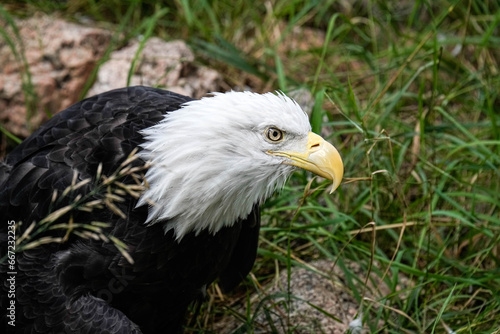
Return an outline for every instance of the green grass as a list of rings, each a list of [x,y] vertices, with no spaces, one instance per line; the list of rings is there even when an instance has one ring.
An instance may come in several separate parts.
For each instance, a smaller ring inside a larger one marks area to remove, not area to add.
[[[183,38],[192,46],[201,62],[224,73],[227,86],[249,87],[258,91],[280,89],[286,92],[298,88],[307,89],[316,99],[312,120],[313,127],[324,134],[342,152],[345,168],[345,181],[333,195],[328,194],[325,185],[312,180],[311,189],[321,188],[304,196],[304,188],[310,180],[310,174],[296,173],[283,192],[271,198],[265,205],[259,257],[253,271],[259,284],[273,280],[276,262],[282,271],[321,258],[331,259],[354,281],[355,275],[345,266],[345,261],[354,261],[379,276],[391,289],[390,293],[363,300],[364,293],[359,284],[348,284],[351,293],[360,303],[364,322],[373,333],[445,333],[449,327],[457,333],[500,333],[500,41],[500,4],[496,1],[355,1],[344,7],[338,1],[206,1],[177,0],[165,5],[155,1],[82,1],[54,2],[46,0],[5,3],[3,9],[10,15],[30,16],[36,11],[55,12],[71,20],[78,14],[90,16],[104,26],[118,28],[125,41],[139,34],[160,36],[166,39]],[[192,323],[192,333],[210,330],[213,319],[218,317],[224,304],[216,301],[215,309],[202,308],[200,317]],[[253,310],[240,321],[252,333]],[[400,276],[408,277],[413,285],[400,290]],[[312,29],[313,35],[299,39],[297,29]],[[26,89],[30,93],[29,73],[25,73]],[[253,292],[254,286],[249,279],[246,288]],[[244,297],[246,292],[241,287],[236,293]]]

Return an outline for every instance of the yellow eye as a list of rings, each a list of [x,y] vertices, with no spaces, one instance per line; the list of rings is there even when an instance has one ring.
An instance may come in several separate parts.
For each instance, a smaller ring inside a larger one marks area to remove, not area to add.
[[[283,131],[277,128],[271,127],[266,130],[266,138],[273,142],[277,142],[282,140],[284,135],[283,136]]]

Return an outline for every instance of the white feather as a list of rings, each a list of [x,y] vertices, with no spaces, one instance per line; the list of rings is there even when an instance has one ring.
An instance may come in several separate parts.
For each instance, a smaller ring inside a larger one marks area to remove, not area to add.
[[[181,109],[168,113],[161,122],[142,131],[145,141],[141,155],[142,159],[151,161],[152,165],[145,176],[150,188],[145,191],[138,202],[138,206],[150,204],[147,223],[164,222],[166,232],[173,229],[178,240],[191,231],[197,232],[206,229],[213,233],[249,215],[255,203],[261,203],[272,194],[275,189],[283,186],[294,167],[283,163],[284,158],[269,155],[265,151],[280,149],[296,151],[305,147],[310,126],[306,115],[294,101],[282,94],[267,93],[263,95],[249,92],[230,92],[226,93],[214,93],[214,96],[186,103]],[[266,129],[271,126],[285,130],[285,139],[279,143],[273,143],[265,139]]]

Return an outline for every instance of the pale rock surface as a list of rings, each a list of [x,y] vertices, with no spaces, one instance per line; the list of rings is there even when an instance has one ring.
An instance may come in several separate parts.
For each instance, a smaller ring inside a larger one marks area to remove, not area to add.
[[[350,323],[358,317],[359,305],[348,289],[342,282],[345,278],[344,273],[329,260],[318,260],[310,264],[311,269],[292,267],[290,278],[288,278],[287,271],[283,270],[276,281],[265,287],[261,293],[250,296],[252,308],[252,314],[255,318],[253,333],[326,333],[339,334],[348,332]],[[215,325],[214,329],[218,334],[230,334],[242,324],[233,316],[228,316]],[[350,269],[362,275],[361,268],[356,263],[350,263]],[[247,314],[246,306],[242,305],[238,313]],[[290,280],[290,298],[286,297],[288,293],[288,280]],[[362,325],[358,333],[368,333]],[[330,317],[321,312],[317,308],[321,309],[331,315]],[[259,310],[254,307],[260,305]],[[246,304],[246,299],[242,302]]]
[[[381,265],[375,261],[368,280],[366,278],[368,274],[359,263],[347,260],[343,260],[343,270],[339,264],[326,259],[309,262],[306,268],[292,266],[289,278],[286,268],[280,272],[278,278],[271,282],[256,293],[249,296],[251,308],[249,312],[247,308],[248,300],[244,299],[231,305],[232,309],[241,315],[243,319],[249,314],[254,318],[252,333],[296,333],[300,334],[323,333],[340,334],[344,333],[359,334],[367,334],[371,332],[365,321],[377,323],[377,319],[367,309],[367,314],[363,315],[363,308],[379,307],[371,301],[384,299],[393,292],[386,283],[380,277]],[[220,334],[227,334],[232,333],[244,324],[231,313],[224,316],[221,320],[214,324],[214,331]],[[396,291],[405,291],[414,284],[404,275],[399,272]],[[365,298],[362,307],[353,294],[351,284],[355,286],[357,291]],[[401,314],[392,311],[393,320],[397,322]],[[347,271],[350,278],[353,282],[348,283]],[[406,298],[403,292],[400,298]]]
[[[26,137],[51,115],[61,111],[79,100],[82,91],[110,44],[112,33],[106,30],[71,23],[52,17],[38,15],[27,19],[16,19],[15,24],[19,32],[17,36],[7,22],[0,22],[0,26],[8,32],[8,38],[0,38],[0,108],[0,122],[7,131],[21,138]],[[129,85],[142,85],[158,87],[197,98],[204,96],[209,92],[220,90],[221,77],[218,72],[196,64],[194,54],[184,41],[167,42],[153,36],[142,45],[136,40],[121,49],[111,52],[109,60],[100,66],[96,81],[89,91],[87,97],[112,89],[126,86],[130,68],[134,67]],[[31,90],[24,87],[31,77],[33,94],[26,99],[25,92]]]
[[[21,137],[26,137],[46,119],[48,114],[53,114],[67,107],[76,101],[97,62],[101,58],[109,44],[111,33],[105,30],[91,27],[85,27],[49,16],[36,16],[29,18],[14,21],[20,34],[15,34],[11,26],[4,22],[0,23],[2,27],[8,33],[8,38],[0,38],[0,97],[0,121],[3,127],[15,135]],[[30,75],[34,94],[26,98],[25,92],[30,90],[23,87],[28,81]],[[27,115],[27,105],[31,106],[29,110],[30,115]],[[12,42],[10,46],[8,39]]]
[[[112,53],[110,58],[99,70],[97,80],[89,92],[89,96],[113,89],[126,86],[131,66],[133,69],[129,85],[143,85],[164,88],[190,97],[200,98],[208,92],[217,91],[220,86],[221,77],[217,71],[205,67],[197,66],[193,63],[195,59],[194,54],[185,42],[179,40],[167,42],[153,36],[145,42],[142,48],[139,41],[133,41],[127,46]]]

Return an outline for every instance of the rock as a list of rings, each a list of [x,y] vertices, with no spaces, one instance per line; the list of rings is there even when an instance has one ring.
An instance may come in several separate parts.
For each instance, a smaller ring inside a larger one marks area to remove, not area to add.
[[[337,270],[332,278],[323,276],[310,270],[302,268],[294,268],[290,278],[290,293],[291,297],[289,302],[288,309],[281,308],[289,318],[287,325],[285,320],[278,317],[274,316],[274,325],[284,333],[293,328],[295,333],[328,333],[337,334],[346,333],[349,328],[349,324],[355,317],[359,308],[358,304],[353,296],[348,292],[349,290],[340,284],[335,276],[340,274],[340,270]],[[286,293],[288,282],[289,281],[285,270],[280,276],[279,284],[272,287],[269,294]],[[312,263],[312,266],[322,271],[329,272],[332,266],[331,262],[325,260]],[[261,323],[267,322],[262,313],[258,318]],[[317,307],[331,315],[332,317],[327,316],[314,307]],[[280,298],[283,303],[285,298]]]
[[[292,267],[290,278],[290,297],[287,299],[288,276],[286,270],[282,271],[277,281],[264,288],[261,293],[250,296],[255,327],[253,333],[290,333],[329,333],[336,334],[345,333],[350,329],[350,324],[356,317],[360,306],[350,292],[341,282],[345,276],[339,268],[335,267],[332,273],[332,262],[325,260],[321,260],[311,263],[311,267],[329,275],[325,276],[312,270],[296,267]],[[242,324],[232,316],[227,316],[214,325],[214,329],[218,334],[231,333]],[[247,314],[246,306],[237,307],[238,313]],[[331,318],[317,309],[321,309],[331,315]],[[369,333],[363,329],[360,333]],[[254,308],[260,304],[260,309]]]
[[[16,35],[11,27],[2,22],[2,27],[7,32],[9,40],[13,42],[14,48],[9,44],[7,38],[0,39],[0,107],[0,121],[7,130],[19,137],[26,137],[46,119],[48,114],[55,113],[67,107],[76,101],[97,62],[101,58],[109,44],[111,33],[102,29],[82,26],[46,16],[36,16],[31,18],[14,21],[20,34]],[[25,93],[31,90],[26,87],[30,76],[33,88],[31,96],[26,99]],[[30,105],[28,113],[26,105]]]
[[[19,32],[18,36],[7,23],[0,23],[15,46],[13,50],[7,39],[0,39],[0,107],[0,121],[6,130],[19,137],[26,137],[51,115],[59,112],[79,100],[81,93],[91,74],[109,46],[112,33],[102,29],[87,27],[46,16],[37,16],[23,20],[14,20]],[[112,89],[126,86],[130,66],[135,66],[129,85],[143,85],[160,87],[182,94],[199,98],[212,91],[220,90],[221,77],[218,72],[195,64],[193,51],[182,41],[167,42],[154,37],[146,41],[142,47],[136,39],[127,46],[111,53],[110,59],[99,68],[96,81],[87,94],[89,96]],[[26,99],[25,92],[30,90],[25,84],[30,76],[34,92]],[[142,48],[137,58],[136,55],[140,47]]]
[[[343,265],[350,274],[348,279],[345,271],[331,261],[324,259],[304,264],[309,268],[292,267],[289,278],[286,270],[282,270],[277,279],[262,287],[259,291],[232,304],[231,311],[213,324],[213,331],[220,334],[227,334],[235,332],[238,328],[244,325],[242,319],[252,316],[252,333],[296,333],[300,334],[321,333],[342,334],[340,333],[367,334],[371,332],[365,320],[371,325],[384,326],[370,311],[371,306],[378,306],[370,300],[380,300],[395,293],[380,276],[385,269],[375,260],[366,285],[365,284],[367,273],[363,266],[356,262],[344,260]],[[399,272],[396,291],[407,291],[415,284],[406,276]],[[356,286],[356,290],[363,296],[365,301],[361,307],[357,301],[352,290],[352,285]],[[396,322],[402,317],[401,313],[391,312],[392,319]],[[407,298],[407,292],[400,292],[400,298]],[[362,314],[362,310],[366,310],[366,315]],[[241,317],[233,316],[240,313]],[[251,310],[247,309],[249,302]]]
[[[89,96],[113,89],[127,86],[127,79],[131,66],[134,66],[129,85],[144,85],[164,88],[182,94],[197,98],[204,96],[207,92],[216,91],[220,88],[221,76],[215,71],[205,67],[195,66],[194,61],[194,54],[185,42],[179,40],[167,42],[153,36],[145,42],[143,48],[137,57],[137,52],[141,46],[139,41],[134,41],[122,49],[112,52],[110,60],[103,64],[99,70],[97,80],[89,92]]]

